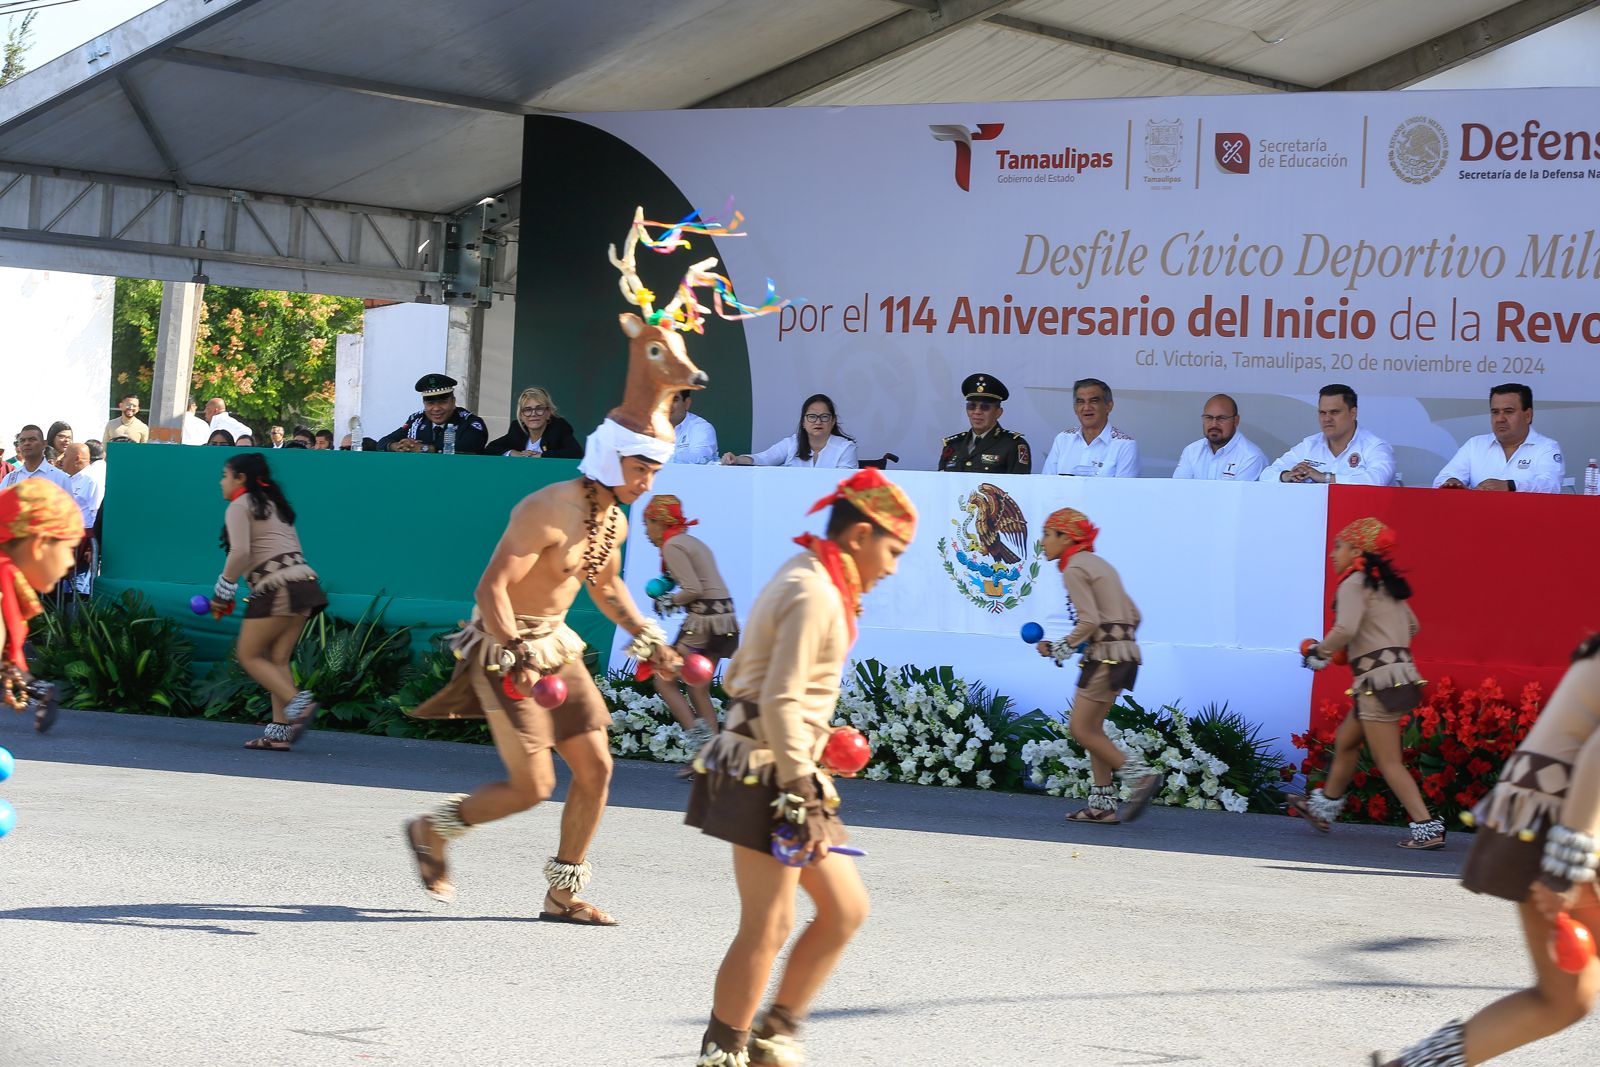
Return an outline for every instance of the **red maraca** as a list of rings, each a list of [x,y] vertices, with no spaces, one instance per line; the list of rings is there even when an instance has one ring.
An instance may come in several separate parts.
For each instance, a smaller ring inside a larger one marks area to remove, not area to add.
[[[827,768],[842,774],[854,774],[864,768],[873,756],[866,737],[853,727],[843,726],[834,729],[824,749],[822,761]]]
[[[1556,917],[1549,948],[1551,958],[1561,970],[1573,974],[1581,973],[1597,955],[1594,939],[1588,927],[1572,919],[1565,911]]]
[[[1327,657],[1332,664],[1342,666],[1348,663],[1347,649],[1340,649]],[[1312,646],[1317,645],[1316,638],[1307,638],[1300,643],[1299,650],[1302,657],[1307,656]]]
[[[501,689],[510,700],[519,700],[526,699],[531,695],[532,699],[542,707],[549,709],[557,707],[566,701],[568,693],[566,683],[555,674],[543,676],[533,687],[531,694],[522,693],[515,684],[511,674],[508,672],[502,676]]]
[[[684,682],[690,685],[704,685],[711,680],[713,673],[713,668],[710,660],[705,656],[698,653],[690,653],[684,657],[680,672],[680,676]]]

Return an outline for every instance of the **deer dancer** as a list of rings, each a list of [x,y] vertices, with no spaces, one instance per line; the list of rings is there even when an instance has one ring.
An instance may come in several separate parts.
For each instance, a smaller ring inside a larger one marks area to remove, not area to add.
[[[587,854],[605,806],[612,767],[606,732],[611,716],[582,660],[583,642],[566,624],[566,613],[585,584],[602,613],[633,636],[626,653],[671,679],[682,663],[658,625],[642,618],[620,577],[622,548],[628,525],[618,505],[631,504],[649,491],[656,473],[674,452],[675,434],[667,413],[673,394],[706,385],[707,377],[689,358],[677,331],[696,328],[704,308],[694,299],[694,286],[717,284],[708,260],[690,269],[673,301],[658,311],[634,270],[633,251],[638,239],[654,248],[641,213],[637,213],[621,258],[612,249],[611,260],[623,272],[622,294],[645,314],[621,314],[620,325],[630,344],[625,398],[588,438],[578,478],[544,487],[518,503],[476,589],[474,617],[452,641],[460,665],[449,686],[411,713],[420,718],[487,718],[507,778],[448,798],[430,812],[409,821],[404,830],[426,892],[442,901],[453,899],[454,889],[446,861],[446,845],[472,827],[529,809],[550,795],[555,785],[552,748],[568,763],[572,777],[561,819],[560,843],[543,869],[549,885],[540,918],[584,925],[614,926],[618,920],[580,897],[591,877]],[[550,708],[533,699],[536,682],[552,674],[565,684],[565,698]]]

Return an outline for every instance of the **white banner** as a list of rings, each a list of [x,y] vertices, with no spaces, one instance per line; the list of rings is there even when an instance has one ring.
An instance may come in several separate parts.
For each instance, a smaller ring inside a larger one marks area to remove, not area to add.
[[[806,395],[829,392],[865,457],[896,451],[908,467],[932,468],[941,437],[964,429],[958,383],[977,370],[999,376],[1012,390],[1003,423],[1028,435],[1039,464],[1056,432],[1073,424],[1070,388],[1076,377],[1102,377],[1118,392],[1113,423],[1141,441],[1146,476],[1169,474],[1183,445],[1199,437],[1202,400],[1220,390],[1240,398],[1246,431],[1270,456],[1316,429],[1313,398],[1321,385],[1341,381],[1360,392],[1362,424],[1396,445],[1408,485],[1431,478],[1462,439],[1485,431],[1488,386],[1521,380],[1542,400],[1539,429],[1563,441],[1569,458],[1600,454],[1592,403],[1600,400],[1600,245],[1594,203],[1600,180],[1600,90],[1316,94],[575,115],[622,138],[662,168],[693,203],[714,214],[733,195],[750,236],[717,242],[741,294],[758,295],[769,275],[794,306],[749,324],[756,449],[794,431]]]
[[[911,472],[894,476],[919,508],[919,534],[894,575],[866,597],[856,658],[875,657],[891,665],[954,666],[960,676],[1014,698],[1022,712],[1038,707],[1057,715],[1069,705],[1078,675],[1075,666],[1060,671],[1019,639],[1022,623],[1036,620],[1054,638],[1069,630],[1064,587],[1057,567],[1036,553],[1043,521],[1057,507],[1077,506],[1102,529],[1096,550],[1117,567],[1143,618],[1138,637],[1145,658],[1133,696],[1149,705],[1177,701],[1190,710],[1226,702],[1288,747],[1288,736],[1307,727],[1311,678],[1294,650],[1301,638],[1320,635],[1326,544],[1326,491],[1322,487],[1044,478]],[[712,548],[742,618],[780,564],[799,550],[791,538],[807,530],[822,533],[826,513],[806,517],[806,508],[835,488],[840,472],[667,465],[656,479],[655,491],[680,496],[687,517],[702,520],[691,532]],[[646,539],[640,518],[648,498],[634,507],[623,573],[637,603],[649,610],[643,586],[661,572],[659,552]],[[994,538],[980,511],[1017,506],[1028,522],[1021,558],[995,575]],[[621,667],[626,636],[620,633],[611,664]],[[674,635],[678,620],[663,624]]]

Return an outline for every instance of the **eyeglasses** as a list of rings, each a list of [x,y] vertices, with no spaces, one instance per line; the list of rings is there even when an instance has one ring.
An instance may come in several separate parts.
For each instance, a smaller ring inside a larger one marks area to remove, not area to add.
[[[973,400],[966,401],[966,410],[971,411],[987,412],[994,409],[997,405],[989,401]]]
[[[541,405],[539,406],[520,408],[520,415],[527,417],[538,417],[550,414],[550,408],[546,406]]]
[[[1216,415],[1202,414],[1202,420],[1206,423],[1224,423],[1238,418],[1238,415]]]
[[[819,425],[826,424],[834,420],[834,415],[829,413],[808,413],[803,416],[803,420],[808,424]]]

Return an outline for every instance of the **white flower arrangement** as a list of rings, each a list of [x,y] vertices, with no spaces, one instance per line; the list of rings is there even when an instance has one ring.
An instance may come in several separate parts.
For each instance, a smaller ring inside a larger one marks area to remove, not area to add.
[[[609,733],[610,749],[613,756],[671,763],[688,763],[697,753],[661,697],[653,692],[644,692],[642,684],[630,682],[626,675],[612,674],[595,679],[600,692],[612,714]],[[720,721],[723,708],[722,700],[713,698],[712,703]]]
[[[1203,810],[1247,811],[1250,801],[1219,781],[1229,770],[1227,764],[1203,750],[1190,733],[1187,717],[1180,709],[1170,707],[1170,737],[1153,728],[1124,729],[1108,719],[1105,723],[1106,734],[1124,753],[1140,755],[1151,767],[1166,774],[1164,789],[1153,803]],[[1031,783],[1054,796],[1086,798],[1093,783],[1089,757],[1070,736],[1069,720],[1051,723],[1057,736],[1047,741],[1029,741],[1020,753]]]

